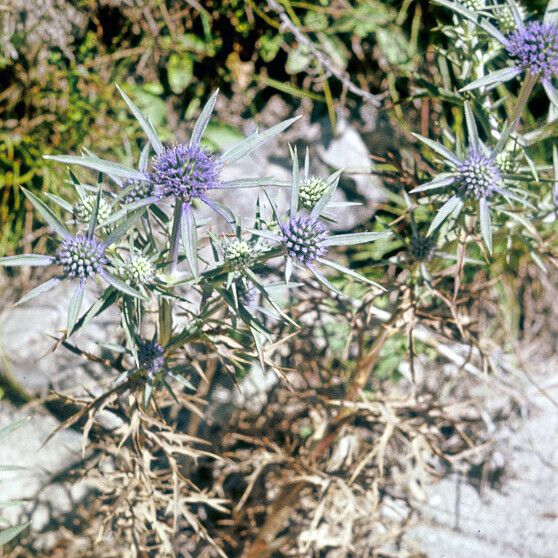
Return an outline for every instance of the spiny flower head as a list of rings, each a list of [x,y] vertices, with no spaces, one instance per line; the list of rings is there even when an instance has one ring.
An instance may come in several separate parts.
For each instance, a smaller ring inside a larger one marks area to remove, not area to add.
[[[220,164],[216,158],[197,145],[178,144],[165,148],[154,160],[150,178],[156,186],[156,194],[161,197],[172,196],[182,200],[186,203],[190,203],[192,199],[201,198],[206,191],[217,187],[219,183]]]
[[[459,0],[462,5],[470,10],[475,11],[479,11],[485,8],[486,4],[485,0]]]
[[[466,158],[457,168],[459,175],[459,181],[466,191],[466,193],[472,195],[478,199],[488,197],[502,185],[502,177],[500,171],[494,161],[488,156],[477,150],[471,149],[468,153]]]
[[[311,263],[317,258],[325,255],[328,248],[321,243],[328,237],[327,229],[323,223],[310,216],[301,215],[297,215],[281,226],[281,234],[283,243],[287,250],[288,255],[306,264]]]
[[[507,51],[516,61],[520,68],[544,79],[550,79],[558,75],[558,28],[557,24],[538,21],[531,21],[521,28],[516,30],[507,37],[508,41]]]
[[[124,184],[124,188],[126,192],[122,199],[122,204],[128,204],[145,199],[153,195],[154,191],[154,185],[152,182],[145,180],[127,180]]]
[[[418,234],[413,234],[411,240],[409,247],[409,252],[415,261],[427,261],[431,259],[433,255],[436,242],[434,236],[425,237]]]
[[[83,281],[101,272],[107,263],[104,246],[93,238],[88,238],[84,235],[79,235],[64,239],[56,255],[56,259],[58,264],[62,265],[64,273],[68,278],[73,279],[78,278]]]
[[[299,197],[299,204],[305,209],[312,210],[316,204],[323,196],[328,188],[328,184],[327,181],[319,177],[312,177],[300,184]]]
[[[495,9],[494,14],[499,29],[505,36],[517,30],[517,25],[511,9],[509,5],[505,4]],[[522,19],[525,19],[527,14],[525,8],[521,5],[517,4],[518,10]]]
[[[134,254],[125,261],[120,270],[120,274],[127,283],[133,286],[138,286],[147,285],[153,281],[155,270],[153,263],[149,258],[141,254]]]
[[[253,243],[240,239],[235,239],[231,240],[227,240],[223,246],[223,252],[225,261],[232,264],[237,267],[243,267],[250,266],[253,262],[259,251],[259,247]]]
[[[96,195],[89,195],[80,201],[74,208],[74,217],[78,223],[88,223],[91,219],[96,201]],[[111,216],[112,212],[111,206],[102,196],[99,201],[99,205],[97,217],[97,221],[102,224],[105,221]]]
[[[153,341],[141,341],[138,345],[138,358],[140,369],[143,370],[151,377],[159,373],[163,370],[165,363],[164,351],[161,345]]]
[[[257,304],[259,296],[259,292],[257,288],[252,281],[237,281],[236,286],[237,290],[237,294],[240,301],[244,306],[249,308],[254,306]]]

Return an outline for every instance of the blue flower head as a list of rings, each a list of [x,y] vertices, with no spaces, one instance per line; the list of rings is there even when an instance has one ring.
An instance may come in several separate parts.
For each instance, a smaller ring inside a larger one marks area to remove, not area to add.
[[[471,148],[468,152],[466,158],[457,165],[457,171],[459,175],[459,181],[465,189],[466,194],[474,196],[476,199],[487,198],[501,187],[503,180],[499,168],[491,157],[483,153],[477,149]]]
[[[93,238],[89,238],[81,233],[76,236],[70,236],[63,239],[56,254],[56,262],[62,266],[64,275],[70,279],[78,279],[83,282],[89,278],[101,273],[108,262],[105,253],[105,245]]]
[[[282,238],[283,243],[289,256],[298,260],[304,264],[308,264],[323,256],[327,253],[327,248],[322,242],[327,238],[328,234],[326,227],[322,222],[313,217],[302,214],[298,214],[285,223],[280,225]]]
[[[507,37],[508,43],[505,49],[514,60],[519,68],[545,80],[549,80],[558,75],[558,26],[552,23],[537,21],[531,21],[516,30]]]
[[[154,341],[145,341],[143,340],[138,343],[138,355],[139,367],[147,373],[150,377],[154,376],[163,371],[165,364],[165,360],[164,351],[161,345]]]
[[[219,176],[221,165],[218,159],[198,145],[177,144],[165,148],[155,157],[150,175],[151,180],[156,186],[156,194],[160,197],[172,196],[181,200],[185,203],[190,203],[194,199],[201,199],[205,192],[219,187],[220,183]]]

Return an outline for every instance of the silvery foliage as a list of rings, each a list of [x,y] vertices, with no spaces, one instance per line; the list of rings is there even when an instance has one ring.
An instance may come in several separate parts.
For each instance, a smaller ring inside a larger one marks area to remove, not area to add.
[[[325,178],[309,176],[310,161],[307,152],[302,178],[296,149],[292,149],[293,167],[292,183],[287,184],[270,177],[248,177],[227,181],[222,179],[222,169],[244,157],[288,128],[298,117],[288,119],[264,131],[258,131],[220,154],[211,153],[201,141],[217,101],[217,91],[209,98],[194,126],[189,143],[163,143],[148,119],[125,93],[117,88],[144,132],[147,140],[135,168],[103,159],[88,151],[78,156],[50,156],[46,158],[74,167],[78,166],[98,173],[96,184],[85,184],[70,170],[70,176],[77,198],[75,204],[47,193],[47,198],[69,216],[65,222],[41,199],[24,189],[25,195],[60,240],[53,255],[26,254],[0,258],[0,266],[56,266],[57,274],[25,295],[18,303],[23,303],[50,290],[62,281],[68,281],[74,288],[69,304],[66,339],[112,305],[119,307],[125,340],[123,344],[103,343],[105,348],[127,357],[131,365],[116,381],[140,378],[145,384],[145,404],[149,402],[154,387],[163,386],[174,394],[168,381],[171,377],[189,388],[193,387],[187,378],[193,371],[193,364],[186,361],[183,349],[190,339],[203,337],[205,322],[214,322],[224,306],[230,317],[230,333],[242,324],[250,334],[258,357],[264,366],[266,343],[274,341],[270,325],[281,319],[298,328],[286,313],[275,294],[278,289],[297,289],[301,284],[291,281],[292,272],[309,270],[325,287],[338,295],[343,295],[317,267],[324,266],[367,284],[377,285],[327,256],[332,247],[375,241],[390,234],[379,232],[333,235],[327,230],[335,208],[351,204],[330,201],[338,184],[341,170]],[[215,193],[225,189],[260,189],[264,186],[290,188],[290,207],[286,213],[278,210],[266,188],[264,201],[274,212],[264,221],[262,197],[254,195],[258,218],[247,228],[242,218],[216,200]],[[267,282],[260,274],[272,259],[285,256],[285,281]],[[86,284],[99,279],[106,283],[106,287],[96,302],[82,314]],[[208,231],[196,215],[199,204],[205,204],[215,212]],[[156,305],[158,318],[155,335],[145,336],[145,321]],[[210,228],[215,219],[224,219],[231,232],[217,237]],[[177,314],[187,307],[192,321],[181,329],[177,324]],[[214,260],[198,249],[207,238],[213,250]],[[193,311],[192,300],[198,300],[197,311]],[[107,186],[105,176],[112,182],[113,188]]]
[[[425,193],[436,198],[420,197],[419,204],[440,204],[425,236],[435,235],[445,237],[451,232],[456,240],[461,231],[476,223],[489,256],[493,252],[494,212],[498,215],[496,226],[511,229],[511,224],[523,227],[526,237],[537,236],[531,221],[549,214],[548,202],[533,198],[529,185],[543,183],[539,176],[540,169],[531,160],[529,148],[537,142],[552,136],[549,130],[557,122],[555,114],[558,98],[553,82],[558,76],[558,2],[552,0],[547,7],[543,22],[528,18],[525,10],[513,0],[503,2],[434,0],[438,4],[447,7],[455,14],[453,24],[440,27],[450,40],[449,47],[441,52],[452,67],[457,83],[461,85],[458,92],[452,91],[449,83],[441,93],[453,103],[462,105],[463,132],[455,135],[447,129],[438,141],[415,135],[433,153],[440,172],[410,193]],[[549,97],[549,123],[546,127],[523,134],[518,131],[519,123],[534,89],[539,82]],[[502,100],[495,87],[518,78],[522,81],[514,103],[507,103],[507,120],[501,118]]]

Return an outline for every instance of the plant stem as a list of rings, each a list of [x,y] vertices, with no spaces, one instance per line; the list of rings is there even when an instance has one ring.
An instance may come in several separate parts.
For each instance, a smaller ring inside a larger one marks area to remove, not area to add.
[[[497,144],[492,153],[493,158],[497,156],[505,146],[505,145],[511,134],[516,128],[520,120],[538,78],[527,71],[525,79],[522,85],[518,96],[517,103],[514,109],[513,119],[511,121],[504,130]]]

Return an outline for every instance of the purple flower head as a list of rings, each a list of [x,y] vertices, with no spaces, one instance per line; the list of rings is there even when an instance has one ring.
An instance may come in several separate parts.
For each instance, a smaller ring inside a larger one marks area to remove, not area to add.
[[[127,191],[122,200],[122,204],[128,204],[142,200],[153,195],[154,191],[154,186],[152,182],[141,180],[127,180],[124,184],[124,189]]]
[[[165,148],[154,160],[150,178],[156,186],[155,191],[159,197],[173,196],[188,204],[193,199],[202,197],[205,191],[216,188],[219,184],[220,163],[215,157],[199,146],[193,145],[180,144]]]
[[[104,246],[93,238],[88,238],[84,235],[78,235],[63,240],[60,247],[57,252],[56,257],[57,263],[63,266],[64,274],[71,279],[79,278],[82,282],[91,277],[101,272],[107,263]]]
[[[240,301],[245,307],[250,308],[256,306],[258,302],[260,293],[257,288],[252,281],[238,281],[236,285],[238,297]]]
[[[459,175],[459,182],[465,189],[467,194],[472,195],[478,199],[489,197],[495,191],[499,189],[503,181],[500,171],[495,162],[488,156],[474,149],[470,149],[465,160],[457,167]]]
[[[432,259],[436,245],[436,239],[434,235],[425,237],[418,234],[413,234],[411,240],[409,247],[409,251],[413,259],[417,261],[428,261]]]
[[[289,256],[297,259],[305,264],[312,263],[316,258],[324,256],[328,248],[321,243],[329,236],[327,230],[323,223],[312,217],[303,215],[297,215],[281,226],[282,239]]]
[[[146,372],[150,376],[156,375],[163,370],[165,363],[164,351],[160,344],[153,341],[141,341],[138,345],[138,359],[140,368]]]
[[[508,40],[507,51],[516,61],[518,66],[522,69],[545,80],[549,80],[553,77],[558,76],[558,26],[552,23],[532,21],[509,35]]]

